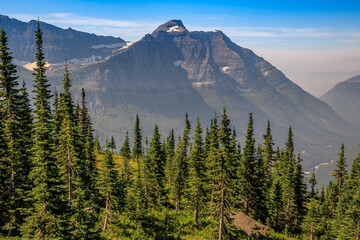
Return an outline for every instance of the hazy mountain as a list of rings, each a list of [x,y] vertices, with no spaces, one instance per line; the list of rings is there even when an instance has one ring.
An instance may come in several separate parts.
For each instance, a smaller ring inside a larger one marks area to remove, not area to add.
[[[100,60],[115,54],[117,49],[126,46],[126,42],[121,38],[98,36],[96,35],[78,31],[70,28],[64,29],[42,22],[41,23],[41,28],[43,32],[43,49],[46,57],[46,61],[52,63],[60,63],[65,61],[65,56],[69,62],[86,62]],[[27,23],[1,15],[0,16],[0,29],[3,28],[7,33],[9,45],[18,64],[24,65],[28,62],[34,62],[35,50],[36,46],[35,41],[34,31],[36,28],[37,21],[33,20]]]
[[[343,79],[347,79],[353,76],[360,74],[360,71],[354,72],[312,72],[288,70],[283,70],[286,76],[300,86],[305,90],[315,96],[319,97],[323,95],[328,91],[333,88],[336,84],[341,82]]]
[[[360,127],[360,75],[351,78],[338,84],[322,96],[321,99],[327,103],[341,116],[345,119],[357,126]]]

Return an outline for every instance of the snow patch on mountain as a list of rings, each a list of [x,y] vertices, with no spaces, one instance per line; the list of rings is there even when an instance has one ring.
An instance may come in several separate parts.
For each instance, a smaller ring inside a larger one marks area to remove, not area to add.
[[[181,32],[184,30],[179,26],[172,26],[174,27],[170,27],[166,32]]]
[[[112,44],[106,45],[107,44],[94,45],[90,47],[94,49],[108,48],[112,49],[113,48],[118,48],[126,46],[128,44],[125,42],[121,42],[119,43]]]
[[[178,67],[184,62],[182,60],[178,60],[172,63],[177,67]]]
[[[28,63],[22,66],[25,68],[31,71],[33,71],[33,69],[37,67],[36,62],[31,62],[33,63]],[[51,64],[47,62],[46,61],[45,66],[46,68],[51,66],[52,65],[54,64]]]
[[[230,68],[226,66],[224,67],[220,67],[221,72],[224,73],[225,73],[230,70]]]
[[[91,57],[87,58],[80,58],[82,59],[74,58],[67,61],[70,63],[77,63],[92,62],[99,61],[103,59],[101,58],[103,57],[99,56],[92,55]]]
[[[248,89],[244,89],[238,86],[237,85],[237,89],[242,93],[247,93],[249,90]]]
[[[208,86],[215,85],[215,81],[204,81],[202,82],[193,82],[192,85],[194,87]]]

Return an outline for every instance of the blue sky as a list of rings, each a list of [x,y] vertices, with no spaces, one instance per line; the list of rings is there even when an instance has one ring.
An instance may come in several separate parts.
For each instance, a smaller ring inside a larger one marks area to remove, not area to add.
[[[262,0],[252,1],[198,1],[194,0],[176,1],[136,1],[94,0],[88,1],[82,0],[42,1],[12,0],[1,0],[1,13],[24,21],[35,19],[39,16],[41,20],[64,28],[71,27],[75,29],[98,34],[117,36],[130,41],[137,41],[144,35],[151,32],[159,25],[171,19],[181,19],[186,27],[190,30],[200,30],[207,31],[217,29],[221,30],[239,45],[252,49],[259,55],[263,57],[285,72],[323,72],[338,71],[353,72],[360,71],[360,1],[305,0],[299,1],[266,1]]]

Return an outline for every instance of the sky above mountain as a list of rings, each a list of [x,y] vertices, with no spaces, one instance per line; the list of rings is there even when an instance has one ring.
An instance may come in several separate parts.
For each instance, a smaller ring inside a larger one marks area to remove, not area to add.
[[[79,0],[46,1],[42,0],[35,1],[19,0],[17,1],[2,1],[0,13],[20,20],[27,21],[38,18],[43,21],[64,28],[70,27],[79,30],[102,35],[117,36],[129,41],[137,41],[144,35],[151,32],[159,25],[171,19],[181,19],[188,30],[210,31],[216,29],[220,29],[235,42],[244,47],[254,50],[258,55],[262,56],[286,73],[292,74],[296,81],[301,85],[302,80],[299,74],[318,72],[356,72],[360,70],[360,1],[354,1],[312,0],[294,1],[211,1],[188,0],[182,1],[141,1],[93,0],[89,1]]]

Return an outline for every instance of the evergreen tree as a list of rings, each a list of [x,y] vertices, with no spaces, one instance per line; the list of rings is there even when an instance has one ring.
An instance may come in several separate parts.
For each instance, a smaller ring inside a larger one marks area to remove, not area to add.
[[[152,138],[150,142],[149,157],[149,167],[148,165],[149,172],[147,173],[150,184],[153,184],[150,194],[152,196],[152,200],[153,204],[158,205],[163,204],[165,200],[164,183],[165,185],[165,164],[166,164],[162,150],[159,131],[157,125],[155,125],[153,134]]]
[[[314,197],[315,195],[315,186],[317,183],[315,175],[314,169],[313,169],[311,177],[309,180],[309,182],[311,185],[311,197]]]
[[[231,174],[232,182],[232,186],[229,190],[230,197],[231,197],[230,201],[230,205],[234,207],[239,207],[237,206],[241,205],[241,201],[239,201],[238,196],[241,195],[241,182],[239,176],[241,168],[241,148],[238,144],[236,140],[236,131],[234,126],[232,133],[230,149],[229,174],[230,173]]]
[[[53,109],[53,120],[54,138],[54,149],[58,149],[59,145],[59,137],[60,131],[62,126],[61,125],[62,123],[60,111],[60,101],[58,91],[57,93],[56,88],[54,92]]]
[[[271,169],[274,158],[273,155],[274,154],[273,145],[274,145],[272,137],[270,125],[270,121],[267,122],[267,127],[265,135],[263,136],[265,141],[264,142],[263,153],[264,163],[264,167],[266,172],[267,182],[268,188],[271,181]]]
[[[11,170],[9,162],[7,158],[8,151],[7,150],[7,143],[5,138],[4,127],[4,116],[2,107],[0,107],[0,162],[0,183],[1,181],[0,188],[0,211],[3,215],[3,216],[0,220],[0,230],[2,230],[4,226],[7,222],[9,218],[8,205],[10,194],[9,196],[10,188],[10,184],[11,174]]]
[[[57,141],[59,146],[57,146],[58,152],[57,154],[59,163],[61,167],[62,173],[63,178],[67,185],[68,197],[69,202],[71,203],[73,196],[73,192],[75,188],[74,184],[75,172],[81,169],[75,169],[74,165],[78,164],[82,164],[79,158],[79,154],[78,149],[76,145],[79,138],[77,130],[77,123],[75,119],[74,112],[74,107],[70,90],[71,84],[69,76],[68,67],[65,63],[65,71],[64,75],[63,84],[64,92],[62,93],[60,107],[61,128],[58,134],[59,136]]]
[[[289,232],[293,231],[294,223],[294,216],[293,212],[294,208],[294,181],[295,162],[294,159],[294,149],[292,129],[291,126],[289,128],[287,142],[286,140],[286,145],[285,152],[280,155],[279,171],[280,171],[282,181],[283,195],[284,204],[285,230]]]
[[[84,142],[86,141],[86,137],[88,133],[88,128],[91,123],[90,117],[89,116],[88,109],[86,105],[86,96],[84,88],[82,88],[81,95],[81,102],[80,117],[79,115],[80,121],[80,136],[82,136]]]
[[[116,148],[116,146],[115,141],[113,136],[112,135],[109,145],[110,143],[110,148],[112,151],[113,153]]]
[[[293,178],[293,185],[294,191],[293,189],[294,195],[294,208],[292,211],[294,221],[293,224],[293,232],[295,232],[299,233],[303,217],[305,214],[305,202],[306,186],[304,182],[304,180],[301,162],[302,162],[302,159],[300,158],[300,154],[298,154],[297,157],[295,164]]]
[[[340,196],[342,192],[342,187],[347,177],[346,164],[346,160],[344,154],[344,144],[342,144],[340,148],[339,159],[338,159],[336,168],[335,168],[333,173],[332,176],[334,176],[337,182],[338,188],[338,194],[340,198]]]
[[[256,154],[255,144],[253,124],[253,120],[252,113],[250,113],[249,116],[248,126],[246,138],[242,156],[242,167],[241,171],[242,179],[242,191],[244,202],[245,213],[251,216],[253,215],[254,207],[254,203],[256,199],[256,193],[254,183],[256,173],[255,168],[255,157],[256,159],[255,152]]]
[[[205,192],[204,185],[206,181],[206,167],[203,148],[202,130],[199,117],[197,119],[197,124],[195,128],[194,142],[193,142],[191,151],[190,152],[190,179],[190,186],[191,198],[193,202],[194,209],[194,225],[197,229],[199,225],[198,218],[199,220],[199,215],[201,204],[203,203],[204,197]]]
[[[124,177],[125,181],[125,183],[128,187],[131,176],[130,167],[129,163],[131,156],[131,154],[129,142],[128,132],[126,132],[125,140],[122,146],[120,151],[120,155],[123,159],[123,166],[122,173]]]
[[[267,122],[267,127],[265,135],[263,136],[264,140],[263,146],[262,150],[263,160],[265,175],[266,179],[265,177],[264,191],[263,189],[264,194],[263,194],[268,205],[269,205],[269,201],[270,197],[269,195],[272,182],[272,175],[271,168],[273,167],[274,155],[275,152],[273,148],[274,143],[272,137],[270,125],[270,121]]]
[[[181,199],[187,186],[187,181],[189,170],[189,162],[187,154],[188,149],[189,145],[189,136],[191,128],[190,122],[188,118],[188,114],[186,112],[185,117],[185,126],[182,139],[178,143],[175,157],[174,170],[173,184],[175,198],[176,210],[177,212],[180,208]]]
[[[136,115],[136,118],[134,130],[134,138],[133,155],[134,159],[138,160],[141,157],[142,153],[142,139],[140,125],[140,121],[138,115]]]
[[[209,172],[208,175],[210,179],[209,193],[208,194],[210,197],[210,209],[216,213],[215,204],[215,200],[216,196],[215,192],[219,185],[220,180],[218,176],[219,176],[217,165],[220,160],[219,131],[217,123],[217,114],[215,111],[213,119],[211,120],[210,131],[208,135],[208,139],[209,137],[207,148],[208,146],[207,160],[207,164],[208,164],[207,168]]]
[[[96,152],[99,153],[101,150],[100,142],[99,141],[99,137],[98,133],[96,133],[95,138],[95,146],[94,147]]]
[[[105,205],[103,208],[101,216],[103,220],[103,225],[102,229],[104,232],[108,230],[108,225],[116,222],[117,213],[120,211],[124,196],[123,195],[123,188],[121,180],[118,175],[117,171],[115,169],[115,165],[112,152],[107,148],[104,152],[104,158],[102,162],[102,167],[100,172],[99,181],[99,191],[103,200]],[[108,140],[105,141],[108,143]]]
[[[5,31],[2,29],[0,37],[0,114],[3,114],[3,136],[7,146],[4,149],[3,156],[4,182],[1,184],[7,184],[8,189],[0,196],[6,200],[5,204],[8,211],[4,211],[6,224],[3,229],[8,230],[7,236],[14,236],[19,235],[19,226],[23,223],[25,216],[24,206],[29,204],[25,204],[23,196],[27,194],[29,190],[29,183],[28,174],[31,167],[30,160],[23,155],[26,146],[21,145],[22,139],[20,125],[20,98],[16,73],[17,73],[15,65],[12,62],[13,58],[7,44],[7,39]]]
[[[280,181],[277,179],[275,179],[271,191],[270,196],[269,213],[270,211],[269,222],[270,226],[276,230],[276,231],[280,231],[283,229],[284,217],[284,213],[283,209],[284,205],[282,195],[283,194]]]
[[[34,123],[35,129],[34,133],[33,160],[34,167],[30,174],[30,177],[34,183],[34,187],[32,188],[31,195],[34,205],[32,209],[29,209],[30,216],[26,218],[26,223],[22,225],[22,231],[25,237],[38,239],[43,238],[60,239],[65,238],[67,227],[66,220],[64,217],[67,207],[67,202],[65,199],[65,193],[63,187],[63,183],[60,178],[60,172],[56,160],[53,155],[53,143],[52,132],[53,132],[51,119],[50,100],[52,96],[49,90],[50,86],[45,76],[45,67],[44,56],[42,50],[42,33],[40,29],[40,23],[38,22],[36,32],[35,30],[37,48],[36,51],[36,67],[33,74],[36,78],[34,87],[35,99],[35,119]]]
[[[5,30],[3,28],[0,35],[0,104],[5,112],[5,119],[9,118],[13,115],[17,115],[17,110],[19,98],[19,91],[17,88],[18,84],[17,80],[18,78],[17,74],[16,67],[12,62],[13,58],[11,55],[12,53],[8,47],[8,41]]]
[[[261,221],[265,223],[265,222],[268,217],[268,205],[267,207],[268,201],[269,188],[268,183],[267,168],[263,154],[263,150],[261,145],[259,143],[256,153],[256,157],[254,181],[255,198],[254,205],[254,218]]]
[[[233,152],[231,148],[231,134],[230,121],[227,116],[226,109],[224,106],[222,117],[220,129],[219,139],[220,145],[220,154],[221,158],[217,165],[220,176],[220,181],[219,190],[220,194],[219,201],[220,206],[219,209],[219,240],[221,240],[230,235],[231,219],[232,211],[230,203],[231,197],[228,190],[234,187],[234,176],[231,174],[235,172],[231,167],[232,165],[229,163],[234,159],[231,159]]]
[[[173,163],[175,155],[175,146],[174,131],[173,128],[170,132],[168,138],[167,136],[166,153],[166,174],[168,182],[168,188],[171,188],[172,184],[173,168]]]

